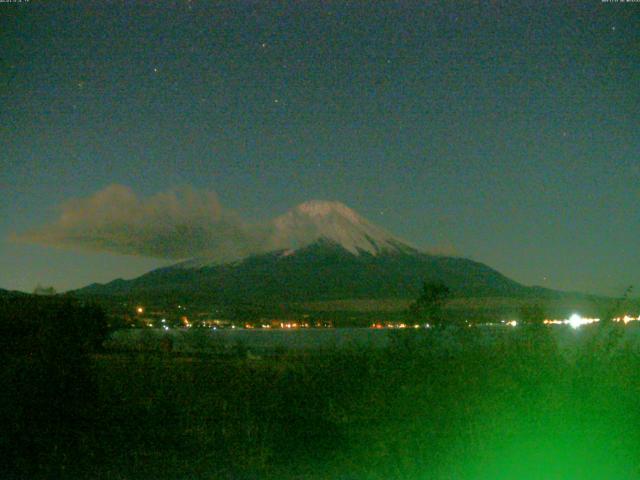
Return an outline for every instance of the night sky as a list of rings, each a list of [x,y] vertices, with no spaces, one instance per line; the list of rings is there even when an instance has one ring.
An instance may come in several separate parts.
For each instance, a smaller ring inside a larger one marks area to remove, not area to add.
[[[208,214],[260,223],[310,199],[338,200],[417,247],[455,253],[484,262],[523,284],[618,295],[629,285],[640,285],[640,3],[514,1],[504,2],[153,2],[127,2],[127,6],[95,2],[32,2],[0,4],[0,288],[31,291],[38,283],[64,290],[120,277],[129,278],[176,260],[151,258],[131,227],[118,230],[118,246],[96,242],[92,235],[116,216],[147,228],[201,220]],[[74,242],[60,241],[71,223]]]

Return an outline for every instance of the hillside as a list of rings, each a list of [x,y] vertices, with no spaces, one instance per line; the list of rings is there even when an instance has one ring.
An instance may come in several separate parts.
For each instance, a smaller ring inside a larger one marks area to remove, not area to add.
[[[545,298],[557,297],[560,293],[545,289],[521,285],[482,263],[459,257],[433,255],[419,250],[368,221],[344,205],[337,202],[312,201],[302,204],[272,221],[267,245],[273,250],[264,253],[258,253],[232,262],[222,263],[206,258],[196,258],[150,272],[132,280],[118,279],[106,284],[94,284],[76,291],[79,295],[111,296],[170,301],[196,301],[206,304],[256,303],[269,304],[334,301],[348,299],[414,299],[424,281],[437,281],[447,285],[455,297],[488,297]]]
[[[207,299],[212,303],[259,302],[292,302],[352,299],[415,298],[423,281],[440,281],[449,286],[455,296],[512,296],[523,297],[543,294],[552,295],[550,291],[526,287],[509,279],[486,265],[463,258],[436,256],[416,252],[412,253],[354,254],[334,243],[324,240],[320,240],[293,253],[277,252],[250,257],[239,262],[197,268],[171,267],[155,270],[132,280],[116,280],[104,285],[95,284],[76,292],[81,294],[153,297],[160,296],[200,300]]]

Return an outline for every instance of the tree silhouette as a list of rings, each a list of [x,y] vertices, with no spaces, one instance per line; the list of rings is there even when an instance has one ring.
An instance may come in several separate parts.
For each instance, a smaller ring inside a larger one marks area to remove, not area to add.
[[[543,325],[544,320],[546,315],[545,311],[541,305],[533,303],[535,304],[525,304],[520,307],[519,312],[520,321],[526,325]]]
[[[410,305],[409,310],[412,316],[420,323],[427,323],[433,326],[441,326],[444,322],[443,307],[450,295],[450,289],[444,284],[440,282],[424,282],[421,293],[417,299]]]

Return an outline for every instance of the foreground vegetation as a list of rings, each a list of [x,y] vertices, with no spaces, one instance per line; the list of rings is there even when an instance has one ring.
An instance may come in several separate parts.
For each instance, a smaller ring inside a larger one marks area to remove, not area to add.
[[[418,338],[413,331],[394,331],[388,348],[367,350],[351,348],[316,355],[311,351],[260,359],[250,358],[240,347],[234,356],[187,355],[164,352],[111,353],[69,331],[82,331],[82,315],[91,316],[93,325],[102,318],[88,306],[53,303],[43,304],[31,312],[47,322],[34,322],[27,335],[19,336],[6,326],[14,305],[2,307],[4,330],[14,339],[4,341],[0,422],[4,426],[0,440],[1,478],[185,479],[524,479],[640,478],[640,360],[635,332],[612,326],[562,331],[539,327],[507,329],[443,329]],[[64,321],[67,328],[49,328]]]

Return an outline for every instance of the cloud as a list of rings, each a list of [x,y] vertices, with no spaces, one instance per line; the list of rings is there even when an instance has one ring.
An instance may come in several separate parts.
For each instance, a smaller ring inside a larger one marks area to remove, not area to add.
[[[223,261],[231,260],[262,251],[267,228],[244,223],[238,215],[222,207],[215,193],[183,187],[140,199],[129,187],[113,184],[89,197],[73,199],[61,205],[59,218],[53,223],[16,236],[17,240],[52,246],[82,248],[91,250],[170,259],[183,259],[200,256]]]
[[[71,199],[59,206],[59,217],[51,223],[13,236],[13,240],[51,246],[174,260],[192,260],[184,265],[202,265],[227,262],[270,251],[291,249],[307,244],[322,235],[341,239],[344,245],[370,236],[385,237],[390,235],[360,218],[345,206],[337,207],[335,202],[320,202],[324,208],[337,208],[357,217],[353,227],[341,213],[336,220],[323,220],[323,215],[311,215],[305,210],[312,202],[304,204],[278,218],[259,224],[246,222],[234,211],[223,208],[215,193],[187,187],[174,189],[147,197],[138,197],[128,186],[112,184],[88,197]],[[423,249],[431,253],[450,255],[456,251],[449,245],[443,245],[438,248]]]

